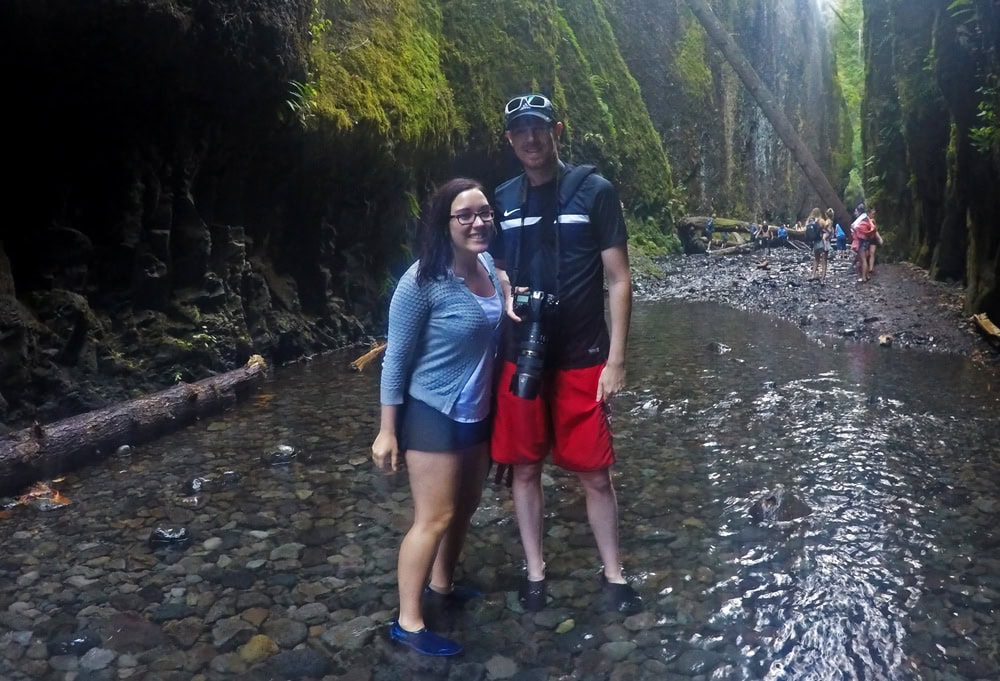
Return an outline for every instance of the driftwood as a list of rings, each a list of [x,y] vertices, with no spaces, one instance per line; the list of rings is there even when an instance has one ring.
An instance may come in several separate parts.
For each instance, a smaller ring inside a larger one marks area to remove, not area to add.
[[[357,371],[362,371],[366,366],[377,358],[386,348],[386,343],[374,343],[371,349],[351,362],[350,366]]]
[[[37,425],[0,437],[0,495],[9,495],[36,481],[46,479],[113,453],[121,446],[141,444],[192,422],[198,418],[224,410],[252,391],[267,372],[266,361],[260,356],[254,354],[242,368],[189,384],[183,383],[156,393],[45,425]]]
[[[747,243],[736,246],[717,248],[707,252],[708,255],[715,256],[729,255],[729,254],[750,252],[754,250],[754,245],[751,243]]]
[[[980,313],[972,315],[972,319],[978,327],[987,337],[992,343],[1000,342],[1000,330],[989,318],[986,313]]]

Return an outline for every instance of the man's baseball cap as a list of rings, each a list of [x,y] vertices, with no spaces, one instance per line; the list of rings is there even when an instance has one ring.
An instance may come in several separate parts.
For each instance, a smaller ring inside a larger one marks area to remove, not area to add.
[[[505,130],[510,130],[518,124],[528,122],[528,117],[540,120],[546,124],[550,125],[556,122],[556,115],[554,107],[551,101],[547,96],[536,93],[530,93],[517,96],[508,101],[504,109]]]

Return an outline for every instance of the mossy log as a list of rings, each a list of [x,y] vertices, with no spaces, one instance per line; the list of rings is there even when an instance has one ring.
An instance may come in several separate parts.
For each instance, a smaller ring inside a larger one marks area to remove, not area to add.
[[[159,392],[45,425],[38,424],[0,437],[0,495],[9,495],[34,482],[52,477],[115,452],[122,446],[141,444],[188,424],[201,417],[222,411],[253,391],[266,374],[267,364],[261,356],[254,354],[243,367],[190,384],[182,383]]]

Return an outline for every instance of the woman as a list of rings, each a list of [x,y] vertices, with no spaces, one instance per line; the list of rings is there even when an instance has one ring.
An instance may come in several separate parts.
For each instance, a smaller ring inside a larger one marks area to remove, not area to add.
[[[820,279],[821,283],[825,283],[828,262],[829,240],[829,228],[826,220],[818,207],[814,207],[806,221],[806,230],[807,236],[811,231],[810,224],[817,232],[816,237],[811,243],[814,259],[810,281]]]
[[[855,224],[854,233],[858,243],[858,254],[860,267],[858,283],[864,283],[869,281],[874,259],[875,245],[881,239],[877,233],[876,227],[872,219],[875,213],[875,208],[870,208],[867,212],[863,212],[857,219]]]
[[[480,183],[460,177],[447,182],[432,195],[420,229],[419,258],[400,279],[390,303],[386,352],[381,380],[381,424],[372,448],[374,464],[381,469],[397,471],[400,455],[404,451],[414,509],[413,523],[401,542],[398,559],[399,616],[391,625],[390,638],[426,655],[445,656],[460,654],[462,645],[426,630],[421,609],[421,595],[457,604],[481,595],[478,590],[453,584],[453,577],[472,515],[477,508],[488,469],[494,359],[504,303],[492,259],[486,251],[495,230],[492,211]]]

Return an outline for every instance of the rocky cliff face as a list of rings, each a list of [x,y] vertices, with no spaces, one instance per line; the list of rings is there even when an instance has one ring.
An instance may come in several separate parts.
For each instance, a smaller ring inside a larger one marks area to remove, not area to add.
[[[56,419],[175,382],[227,370],[257,351],[277,363],[382,333],[386,291],[412,256],[406,246],[419,203],[436,181],[462,172],[492,185],[514,171],[501,131],[501,105],[511,94],[540,88],[552,94],[567,124],[561,152],[568,161],[595,162],[619,187],[631,220],[667,234],[684,196],[673,187],[668,149],[682,173],[692,206],[746,212],[792,212],[809,203],[800,175],[679,2],[500,0],[480,6],[473,24],[464,3],[388,0],[357,3],[305,0],[120,0],[33,2],[17,0],[0,8],[0,52],[14,68],[7,75],[9,196],[14,197],[0,236],[0,412],[7,426]],[[837,104],[820,105],[830,81],[823,45],[808,53],[798,48],[804,30],[825,41],[818,18],[799,0],[770,0],[727,12],[763,76],[788,102],[788,113],[804,121],[801,130],[828,166]],[[652,56],[665,70],[642,65]]]
[[[877,206],[880,226],[891,235],[890,243],[899,255],[929,269],[933,278],[967,282],[967,312],[987,312],[992,319],[1000,318],[1000,232],[996,221],[1000,200],[996,188],[1000,182],[1000,57],[1000,11],[994,1],[966,0],[950,3],[915,3],[904,0],[864,0],[867,79],[862,115],[864,156],[868,159],[865,178],[870,203]]]
[[[666,144],[676,180],[688,202],[689,210],[741,216],[796,220],[818,204],[817,196],[764,115],[710,41],[684,1],[650,2],[646,0],[612,0],[615,30],[630,68],[638,82],[656,128]],[[836,189],[842,190],[847,181],[850,129],[835,72],[829,34],[817,3],[808,1],[764,0],[760,2],[713,2],[713,7],[767,87],[782,104],[786,114]]]
[[[305,80],[304,52],[312,3],[308,0],[284,2],[17,2],[4,5],[0,51],[11,68],[6,84],[17,103],[7,109],[8,196],[13,197],[0,237],[0,411],[9,423],[59,418],[155,387],[224,370],[244,361],[256,346],[278,359],[298,356],[353,321],[331,314],[331,301],[299,292],[300,283],[317,280],[329,260],[318,250],[289,254],[295,222],[283,218],[290,176],[302,153],[289,125],[280,119],[292,80]]]

